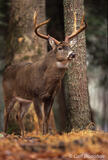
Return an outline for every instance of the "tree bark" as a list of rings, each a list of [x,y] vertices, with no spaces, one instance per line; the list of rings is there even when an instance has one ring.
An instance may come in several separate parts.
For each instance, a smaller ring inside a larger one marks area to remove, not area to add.
[[[38,10],[38,24],[41,21],[45,20],[45,1],[43,0],[37,1],[39,0],[10,0],[9,20],[8,34],[7,43],[8,44],[7,49],[7,63],[21,61],[33,61],[37,60],[39,56],[45,53],[46,53],[47,48],[46,45],[46,40],[42,40],[36,36],[34,32],[34,28],[33,19],[34,11]],[[45,27],[42,27],[41,32],[46,32],[45,29]]]
[[[0,15],[4,15],[2,16],[0,16],[0,131],[3,131],[4,113],[3,115],[4,110],[4,106],[3,95],[2,83],[3,73],[5,66],[5,60],[6,44],[6,37],[7,25],[7,21],[6,17],[7,13],[7,6],[5,1],[2,1],[0,0]]]
[[[86,50],[85,37],[85,33],[84,31],[78,35],[75,39],[77,40],[77,44],[75,47],[76,56],[74,60],[72,62],[66,75],[64,79],[64,90],[66,106],[66,131],[68,132],[72,130],[73,129],[83,129],[85,128],[92,122],[91,117],[91,112],[89,104],[89,99],[87,82],[86,63]],[[73,14],[75,10],[77,17],[77,27],[79,27],[80,26],[81,18],[83,14],[84,8],[83,4],[83,0],[64,0],[64,4],[65,30],[65,34],[68,35],[72,33],[73,29],[73,24],[74,20],[73,19]]]

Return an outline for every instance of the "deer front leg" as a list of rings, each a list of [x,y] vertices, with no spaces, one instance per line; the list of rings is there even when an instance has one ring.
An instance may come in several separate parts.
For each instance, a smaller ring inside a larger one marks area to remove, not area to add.
[[[51,100],[47,100],[44,104],[44,121],[43,130],[43,134],[47,134],[48,133],[48,129],[49,125],[48,126],[49,118],[52,106],[54,100],[52,98]]]
[[[43,134],[43,123],[44,117],[43,110],[43,106],[42,102],[39,101],[37,97],[33,102],[34,103],[34,107],[38,120],[39,128],[41,133]]]

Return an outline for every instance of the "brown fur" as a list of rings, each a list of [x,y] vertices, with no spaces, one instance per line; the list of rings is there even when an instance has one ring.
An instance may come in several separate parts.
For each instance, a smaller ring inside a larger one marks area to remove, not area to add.
[[[23,113],[21,114],[20,112],[19,120],[21,129],[24,135],[24,127],[21,121],[24,117],[25,111],[28,107],[26,108],[27,103],[29,106],[32,101],[33,101],[35,110],[38,117],[40,130],[44,133],[43,134],[48,132],[48,121],[50,112],[53,102],[55,96],[57,91],[60,87],[61,81],[64,75],[66,68],[61,68],[57,67],[56,62],[61,62],[59,63],[65,65],[69,61],[67,57],[68,52],[70,51],[70,47],[65,44],[65,42],[64,42],[57,46],[53,43],[52,46],[53,50],[52,50],[38,61],[39,62],[31,63],[24,63],[14,64],[6,68],[3,79],[4,98],[5,104],[5,123],[4,127],[5,133],[7,130],[7,126],[9,115],[10,112],[14,105],[16,101],[19,101],[21,107],[19,111]],[[44,112],[43,114],[42,107],[44,103]],[[59,50],[60,47],[62,47],[62,50]],[[24,111],[24,106],[26,109]],[[20,97],[19,99],[17,98]]]

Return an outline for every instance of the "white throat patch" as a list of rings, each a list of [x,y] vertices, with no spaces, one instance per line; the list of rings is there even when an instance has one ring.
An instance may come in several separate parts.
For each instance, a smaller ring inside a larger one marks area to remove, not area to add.
[[[64,64],[61,62],[56,62],[56,66],[59,68],[68,68],[69,62],[68,62],[65,64]]]
[[[67,58],[71,55],[72,51],[70,51],[67,56]]]

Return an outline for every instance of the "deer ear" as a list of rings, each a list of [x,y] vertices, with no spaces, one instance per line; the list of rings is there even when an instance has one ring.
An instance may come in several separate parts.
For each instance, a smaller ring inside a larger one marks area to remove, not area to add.
[[[49,43],[53,50],[54,48],[55,50],[56,44],[53,38],[49,36],[49,40],[48,38]]]

